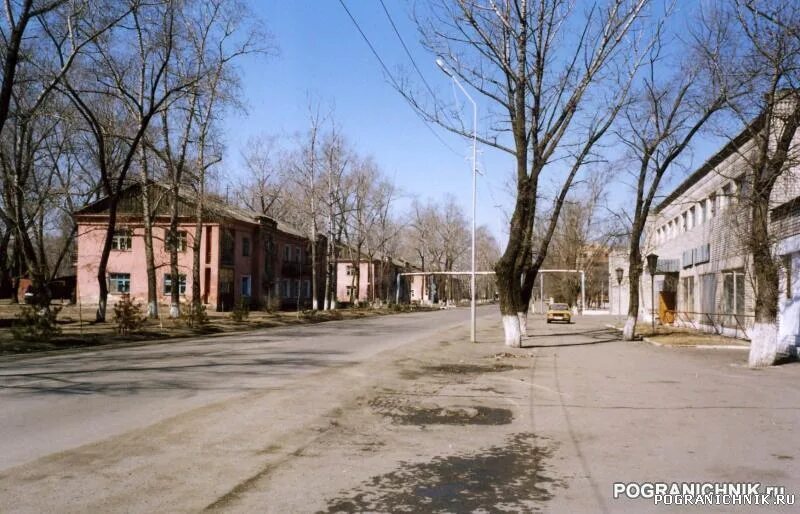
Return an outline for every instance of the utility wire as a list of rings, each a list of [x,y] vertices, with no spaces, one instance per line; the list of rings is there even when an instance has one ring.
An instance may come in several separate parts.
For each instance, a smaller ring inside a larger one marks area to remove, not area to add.
[[[393,87],[398,91],[408,100],[403,93],[399,84],[369,39],[366,35],[353,15],[344,2],[344,0],[338,0],[341,5],[370,49],[372,53],[379,62],[384,72],[388,77]],[[415,109],[413,109],[416,114],[424,123],[429,130],[443,146],[456,155],[461,155],[450,146],[433,128],[428,120]],[[430,88],[425,80],[424,82],[430,91]],[[415,62],[414,67],[419,71]]]
[[[396,35],[417,73],[422,80],[428,91],[434,99],[436,95],[422,73],[410,51],[405,43],[384,2],[384,0],[379,0],[387,17]]]

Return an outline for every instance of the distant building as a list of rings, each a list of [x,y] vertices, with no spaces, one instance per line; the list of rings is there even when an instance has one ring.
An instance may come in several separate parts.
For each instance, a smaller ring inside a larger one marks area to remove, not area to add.
[[[200,256],[200,290],[203,303],[216,310],[229,310],[240,301],[251,305],[285,309],[311,306],[311,242],[303,233],[284,223],[252,211],[228,205],[223,202],[209,198],[204,203]],[[147,277],[142,210],[142,185],[134,184],[123,190],[119,203],[117,221],[107,271],[110,305],[124,294],[144,303],[147,299]],[[183,301],[191,300],[192,282],[192,247],[195,236],[195,197],[187,191],[180,194],[178,239],[180,280],[173,285],[169,267],[169,253],[165,242],[169,221],[167,189],[160,184],[150,184],[150,190],[155,208],[153,218],[153,248],[155,256],[156,279],[159,302],[167,305],[173,287],[178,287]],[[77,297],[83,304],[96,304],[99,299],[97,272],[108,223],[108,198],[104,198],[77,211],[74,215],[77,225]],[[323,285],[325,264],[325,239],[319,239],[317,277]],[[320,285],[318,289],[320,306],[324,289]]]
[[[337,276],[336,299],[341,304],[347,304],[351,302],[351,298],[357,297],[360,302],[375,303],[394,303],[397,299],[398,277],[400,273],[415,271],[411,264],[403,260],[386,257],[375,257],[371,259],[363,254],[359,262],[346,258],[347,252],[343,251],[337,263],[336,278]],[[407,303],[412,299],[413,289],[408,287],[405,281],[401,280],[399,298],[402,303]],[[359,274],[358,295],[355,294],[355,283],[356,265]]]

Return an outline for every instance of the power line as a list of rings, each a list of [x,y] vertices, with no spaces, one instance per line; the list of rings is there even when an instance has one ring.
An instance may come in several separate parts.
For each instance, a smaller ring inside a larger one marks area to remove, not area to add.
[[[372,53],[379,62],[384,72],[388,77],[393,87],[408,101],[408,98],[401,92],[402,90],[399,84],[369,39],[366,35],[353,15],[344,2],[344,0],[338,0],[341,5],[370,49]],[[456,155],[461,155],[452,148],[431,126],[429,121],[414,108],[413,110],[429,130],[443,146]],[[414,67],[419,71],[415,62]],[[431,90],[426,81],[426,86]]]
[[[410,51],[405,43],[386,6],[383,0],[379,0],[387,17],[396,35],[418,75],[419,75],[430,94],[435,100],[435,93],[425,78]]]

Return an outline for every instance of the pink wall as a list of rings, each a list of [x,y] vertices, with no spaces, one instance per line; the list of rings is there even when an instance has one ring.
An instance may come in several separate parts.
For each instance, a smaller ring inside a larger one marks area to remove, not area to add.
[[[77,238],[78,248],[77,277],[77,295],[81,302],[87,304],[96,304],[99,299],[99,289],[96,276],[107,226],[106,224],[79,221]],[[147,277],[143,227],[119,223],[120,228],[125,227],[132,229],[132,249],[124,251],[111,250],[107,269],[108,273],[130,273],[130,298],[146,303],[147,299]],[[164,275],[169,273],[169,255],[164,243],[165,225],[156,225],[153,231],[154,257],[156,268],[157,289],[160,303],[169,303],[169,295],[164,295]],[[212,230],[211,253],[211,264],[207,265],[205,261],[207,240],[204,236],[201,241],[201,295],[205,289],[204,269],[210,266],[211,276],[208,302],[212,305],[216,305],[218,275],[216,263],[219,259],[219,227],[211,224]],[[192,284],[192,247],[194,236],[194,224],[180,225],[179,230],[187,232],[187,250],[178,254],[180,274],[186,274],[186,290],[183,298],[187,300],[191,298]],[[114,303],[121,295],[109,294],[109,304]]]
[[[353,284],[354,277],[347,274],[347,270],[352,264],[348,262],[339,262],[337,265],[337,286],[336,291],[337,301],[342,302],[350,302],[350,297],[347,288]],[[372,277],[370,270],[370,263],[361,261],[359,264],[360,273],[359,282],[359,300],[364,301],[369,300],[371,295],[370,284]]]

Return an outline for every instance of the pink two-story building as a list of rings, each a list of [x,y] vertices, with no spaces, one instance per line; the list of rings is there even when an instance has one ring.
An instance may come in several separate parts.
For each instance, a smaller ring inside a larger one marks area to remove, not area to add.
[[[226,204],[220,200],[206,199],[203,206],[202,229],[200,236],[200,289],[203,303],[216,310],[229,310],[240,301],[253,306],[281,309],[311,307],[311,242],[302,232],[286,224],[255,212]],[[107,271],[110,304],[123,295],[144,303],[148,299],[141,184],[132,184],[121,193],[116,226]],[[169,304],[172,287],[178,287],[182,298],[187,301],[191,299],[193,248],[196,235],[195,199],[189,192],[181,192],[179,204],[178,255],[179,277],[178,284],[173,285],[169,265],[169,254],[165,240],[169,223],[168,210],[171,199],[166,188],[158,184],[149,184],[153,217],[153,245],[159,302]],[[83,304],[97,304],[99,297],[97,272],[108,223],[108,199],[104,198],[77,211],[75,217],[78,226],[77,241],[77,297]],[[316,272],[319,281],[325,276],[324,239],[319,239]]]

